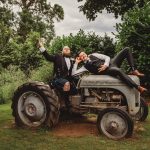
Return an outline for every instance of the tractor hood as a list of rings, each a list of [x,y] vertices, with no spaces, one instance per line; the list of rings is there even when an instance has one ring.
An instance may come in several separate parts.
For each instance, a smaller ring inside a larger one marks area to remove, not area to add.
[[[90,75],[86,76],[83,76],[80,80],[78,84],[78,88],[91,87],[95,88],[102,87],[114,86],[118,86],[127,85],[124,82],[114,77],[107,75]],[[140,85],[139,78],[137,76],[129,75],[130,78],[138,85]]]

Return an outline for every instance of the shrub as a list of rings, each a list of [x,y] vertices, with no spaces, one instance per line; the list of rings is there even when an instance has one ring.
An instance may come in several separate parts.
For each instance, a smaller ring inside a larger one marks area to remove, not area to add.
[[[0,80],[0,104],[7,103],[11,100],[14,92],[19,86],[26,82],[33,81],[39,81],[48,82],[52,76],[53,65],[51,63],[47,62],[43,62],[43,65],[37,69],[31,71],[30,75],[28,76],[25,75],[18,67],[14,66],[10,66],[6,69],[2,69],[1,67]]]
[[[47,82],[52,78],[53,74],[53,64],[48,62],[44,61],[42,65],[43,66],[41,66],[38,68],[31,71],[30,76],[28,80],[35,81],[40,81]]]
[[[10,66],[6,69],[1,70],[0,79],[0,103],[6,103],[10,100],[11,100],[13,94],[16,88],[23,83],[27,81],[27,79],[23,72],[15,66]]]

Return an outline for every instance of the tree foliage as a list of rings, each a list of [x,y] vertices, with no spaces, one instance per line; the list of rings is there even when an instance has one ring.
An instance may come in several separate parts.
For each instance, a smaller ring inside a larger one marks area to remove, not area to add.
[[[58,37],[53,40],[49,49],[51,53],[56,53],[61,52],[62,48],[66,45],[70,47],[72,52],[72,55],[77,54],[75,53],[81,49],[81,48],[85,50],[88,54],[94,52],[98,52],[103,53],[112,57],[114,55],[115,51],[115,44],[113,40],[113,39],[106,35],[103,37],[97,35],[93,32],[86,33],[82,30],[81,30],[75,35],[71,34],[68,36]]]
[[[83,1],[84,3],[83,5],[79,6],[80,11],[81,11],[86,15],[87,19],[91,20],[95,20],[95,18],[99,15],[97,14],[102,13],[103,10],[106,10],[108,14],[109,13],[113,13],[116,18],[119,16],[123,16],[127,11],[132,9],[136,6],[140,7],[141,9],[145,3],[145,1],[143,0],[85,0],[85,1],[83,0],[78,0],[78,2],[82,2]]]
[[[30,32],[38,32],[42,35],[40,36],[45,36],[49,41],[52,39],[55,34],[54,29],[54,19],[56,19],[58,21],[63,20],[64,16],[63,8],[60,5],[56,4],[55,3],[52,7],[51,3],[46,0],[5,0],[0,0],[0,8],[2,9],[6,9],[12,12],[14,16],[13,17],[13,29],[16,30],[17,33],[20,37],[20,42],[24,42],[26,40],[27,36]]]
[[[8,50],[7,47],[10,39],[13,35],[13,29],[11,28],[13,23],[13,13],[10,11],[12,10],[10,10],[5,7],[0,7],[0,17],[1,15],[0,20],[0,64],[4,66],[6,66],[6,65],[11,63],[11,61],[10,57],[13,56],[13,52]],[[6,58],[7,62],[6,61],[3,63],[4,58],[5,60]]]
[[[55,34],[54,33],[54,19],[56,19],[58,21],[63,20],[64,16],[63,8],[57,4],[56,4],[53,6],[45,0],[23,0],[13,0],[11,5],[13,6],[13,5],[21,9],[21,10],[18,14],[17,20],[19,21],[19,28],[17,29],[18,35],[19,35],[25,39],[26,39],[27,34],[32,31],[38,32],[42,35],[40,36],[44,36],[49,40],[51,40]]]
[[[125,16],[124,15],[123,22],[117,25],[117,29],[118,33],[117,37],[118,41],[117,48],[119,50],[124,47],[126,46],[130,47],[134,54],[137,64],[137,68],[138,68],[146,74],[145,81],[150,83],[149,79],[150,75],[150,67],[149,69],[150,63],[150,13],[149,15],[150,9],[150,3],[148,3],[142,8],[135,7],[132,11],[131,9]]]
[[[49,43],[55,34],[54,27],[54,18],[58,21],[63,20],[64,16],[63,8],[57,4],[52,5],[46,0],[0,0],[0,15],[1,13],[0,22],[0,66],[7,68],[10,64],[14,65],[18,65],[20,68],[26,72],[28,72],[28,70],[33,69],[39,66],[41,61],[40,56],[37,52],[37,50],[35,44],[38,38],[42,36],[46,38]]]
[[[41,64],[42,59],[41,58],[41,54],[39,54],[39,52],[36,46],[37,39],[41,36],[40,35],[38,32],[31,32],[26,39],[24,43],[20,43],[18,42],[19,40],[17,39],[21,37],[17,36],[14,38],[13,38],[6,44],[6,48],[4,50],[2,49],[0,53],[1,53],[1,57],[0,62],[2,66],[2,67],[6,68],[10,65],[15,65],[19,67],[24,73],[29,74],[30,71],[40,66]]]

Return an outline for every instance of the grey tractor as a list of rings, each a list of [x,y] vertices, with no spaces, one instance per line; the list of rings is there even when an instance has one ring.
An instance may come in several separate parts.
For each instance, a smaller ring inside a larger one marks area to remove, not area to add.
[[[106,75],[83,75],[79,80],[77,84],[78,94],[69,96],[70,101],[72,105],[72,112],[82,114],[88,113],[92,113],[97,114],[97,127],[99,132],[110,138],[115,140],[120,139],[127,137],[131,137],[133,132],[134,124],[134,120],[143,121],[147,118],[148,114],[148,107],[146,103],[137,90],[129,87],[120,80],[116,78]],[[57,90],[53,88],[48,84],[41,82],[36,81],[22,84],[15,92],[13,97],[12,106],[12,113],[15,119],[16,125],[23,127],[35,128],[43,126],[47,126],[51,128],[55,127],[59,121],[60,111],[64,106],[61,99],[61,96]],[[135,76],[129,76],[139,85],[139,78]]]

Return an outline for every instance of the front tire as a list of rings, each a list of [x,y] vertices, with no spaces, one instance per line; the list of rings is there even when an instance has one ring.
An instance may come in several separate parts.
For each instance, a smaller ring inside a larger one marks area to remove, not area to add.
[[[107,108],[101,111],[100,112],[98,116],[97,123],[97,127],[99,132],[103,134],[107,137],[114,140],[118,140],[127,137],[131,137],[132,133],[133,133],[133,129],[134,125],[132,118],[124,111],[120,109],[116,108]]]
[[[26,83],[19,87],[14,94],[11,107],[12,109],[12,113],[15,118],[16,125],[22,127],[36,128],[44,125],[49,127],[50,128],[54,127],[58,122],[59,118],[59,110],[60,106],[58,98],[54,92],[53,92],[49,86],[50,85],[46,85],[42,82],[33,82],[29,83]]]

